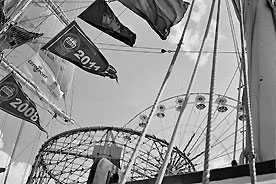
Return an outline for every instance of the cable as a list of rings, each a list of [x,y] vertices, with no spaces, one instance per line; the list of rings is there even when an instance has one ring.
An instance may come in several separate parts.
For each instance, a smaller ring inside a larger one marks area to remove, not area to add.
[[[209,100],[208,117],[206,131],[206,141],[205,148],[204,167],[202,179],[202,183],[205,184],[209,184],[210,173],[209,162],[210,153],[211,147],[210,143],[211,141],[211,128],[213,116],[212,117],[213,107],[213,102],[214,92],[215,82],[216,62],[217,58],[218,40],[219,27],[220,17],[220,0],[218,0],[217,17],[216,24],[215,37],[214,50],[212,66],[211,79],[210,91]],[[215,0],[214,0],[211,7],[211,10],[212,12],[215,4]]]

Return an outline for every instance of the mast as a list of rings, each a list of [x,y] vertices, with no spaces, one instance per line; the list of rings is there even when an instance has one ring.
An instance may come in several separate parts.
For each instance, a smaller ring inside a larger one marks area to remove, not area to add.
[[[249,87],[252,110],[253,133],[255,150],[257,154],[257,161],[266,161],[275,159],[275,153],[276,147],[275,143],[276,121],[276,58],[276,33],[274,25],[272,10],[270,8],[267,0],[246,0],[244,5],[245,13],[245,34],[247,46],[248,58]]]

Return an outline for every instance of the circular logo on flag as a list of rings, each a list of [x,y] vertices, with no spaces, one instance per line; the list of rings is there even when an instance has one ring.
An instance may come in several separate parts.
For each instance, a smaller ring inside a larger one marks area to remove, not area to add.
[[[5,82],[1,84],[0,85],[0,102],[6,101],[12,99],[16,96],[18,92],[18,88],[17,85],[11,82]]]
[[[77,36],[77,35],[70,33],[68,34],[66,34],[62,40],[61,43],[62,43],[62,47],[66,50],[75,50],[79,48],[80,44],[80,40]]]

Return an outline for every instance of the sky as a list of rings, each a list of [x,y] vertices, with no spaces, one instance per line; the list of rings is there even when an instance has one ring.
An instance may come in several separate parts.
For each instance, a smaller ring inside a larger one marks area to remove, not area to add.
[[[76,123],[73,125],[65,125],[52,120],[47,112],[40,111],[41,124],[48,132],[50,137],[67,130],[80,127],[95,126],[115,126],[122,127],[136,114],[149,106],[154,102],[173,56],[174,52],[161,53],[160,50],[163,49],[174,51],[180,37],[185,22],[184,20],[172,28],[171,33],[166,41],[162,41],[156,33],[151,29],[147,23],[117,2],[112,2],[110,5],[115,14],[119,16],[120,21],[130,29],[137,34],[136,44],[131,48],[90,26],[78,19],[75,19],[104,55],[110,64],[114,66],[118,72],[119,82],[88,73],[76,67],[74,79],[70,91],[66,100],[66,111],[70,114]],[[24,168],[29,167],[33,163],[33,159],[41,145],[47,138],[45,134],[40,132],[36,127],[28,123],[24,123],[24,127],[12,165],[8,183],[20,183],[23,177],[28,177],[24,172]],[[175,66],[170,78],[162,95],[162,99],[185,93],[190,79],[197,55],[196,53],[192,53],[180,52]],[[195,6],[195,11],[193,12],[190,25],[186,33],[181,51],[198,51],[202,40],[202,36],[204,32],[209,11],[209,3],[203,0],[197,0]],[[0,136],[0,167],[5,167],[8,163],[21,121],[8,115],[1,113]],[[224,94],[237,67],[236,59],[234,53],[221,53],[218,57],[216,84],[216,93]],[[196,93],[209,93],[210,74],[212,55],[204,53],[201,58],[197,74],[191,92]],[[234,51],[224,0],[222,6],[222,15],[219,45],[219,51]],[[24,48],[20,48],[7,56],[18,67],[17,61],[26,60],[31,54],[24,52]],[[209,35],[204,50],[209,51],[213,50],[213,44],[215,25],[215,18],[213,17]],[[238,77],[236,74],[235,79],[226,95],[237,99],[237,81]],[[52,26],[50,32],[55,35],[61,26]],[[75,17],[84,9],[81,9],[67,15],[71,18]],[[59,102],[55,102],[61,109],[65,109],[63,101]],[[55,18],[51,17],[51,24],[57,21]],[[0,173],[0,184],[3,179],[4,175]],[[68,2],[68,7],[63,7],[70,10],[71,6]],[[86,5],[81,3],[76,6],[82,7]],[[104,44],[114,44],[114,46]]]

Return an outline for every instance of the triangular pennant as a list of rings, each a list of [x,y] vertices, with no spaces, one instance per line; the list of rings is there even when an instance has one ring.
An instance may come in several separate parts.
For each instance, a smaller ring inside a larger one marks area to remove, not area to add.
[[[21,88],[21,87],[14,78],[13,74],[11,73],[6,76],[0,81],[0,109],[16,117],[34,124],[35,125],[42,131],[47,132],[41,127],[40,122],[39,114],[38,114],[35,103],[25,94]]]
[[[2,30],[2,27],[7,21],[3,7],[4,5],[4,1],[1,1],[0,4],[0,26]]]
[[[108,34],[116,39],[117,39],[130,46],[133,46],[135,42],[136,37],[135,33],[134,33],[122,24],[115,15],[111,9],[105,1],[106,0],[97,0],[93,3],[78,16],[78,17],[86,22],[91,25]]]
[[[0,39],[0,50],[9,49],[13,49],[28,42],[37,38],[43,35],[44,34],[30,32],[22,28],[15,25],[11,25],[5,33]]]
[[[170,28],[180,22],[184,15],[188,7],[189,3],[186,2],[181,0],[117,0],[120,2],[125,6],[144,19],[145,19],[155,32],[159,35],[162,40],[166,39],[170,32]]]
[[[109,76],[106,73],[109,66],[108,62],[98,49],[80,28],[74,20],[69,25],[60,32],[52,39],[42,47],[42,49],[50,51],[58,56],[71,62],[77,66],[90,73],[102,76]],[[115,75],[117,79],[117,75],[115,74]]]

